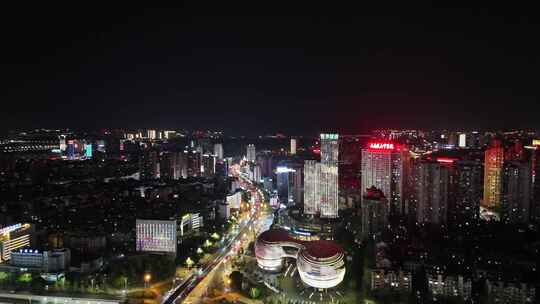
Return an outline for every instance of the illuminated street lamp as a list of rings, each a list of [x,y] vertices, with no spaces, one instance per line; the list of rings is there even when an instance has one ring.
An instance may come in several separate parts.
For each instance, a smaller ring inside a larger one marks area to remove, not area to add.
[[[148,283],[149,283],[151,279],[151,275],[148,273],[147,272],[144,276],[145,288],[148,288]]]

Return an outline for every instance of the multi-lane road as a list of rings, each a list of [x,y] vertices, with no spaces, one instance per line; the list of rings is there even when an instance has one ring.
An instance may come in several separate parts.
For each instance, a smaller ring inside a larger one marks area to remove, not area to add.
[[[249,220],[239,221],[239,226],[241,227],[238,232],[233,238],[226,242],[226,245],[221,248],[212,260],[203,267],[198,272],[191,275],[187,278],[179,285],[170,291],[164,297],[163,304],[181,303],[202,280],[229,255],[232,254],[236,247],[243,237],[250,235],[249,230],[253,229],[253,225],[258,219],[263,201],[261,195],[256,187],[246,182],[243,182],[243,186],[254,196],[254,207],[250,213]]]

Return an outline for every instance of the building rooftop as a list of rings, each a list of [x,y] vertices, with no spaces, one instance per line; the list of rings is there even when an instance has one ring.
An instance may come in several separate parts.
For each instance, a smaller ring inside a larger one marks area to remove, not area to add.
[[[320,259],[333,257],[339,254],[344,253],[342,247],[332,241],[324,240],[316,240],[318,241],[306,242],[306,249],[304,253],[316,258]]]
[[[385,196],[383,192],[379,189],[374,186],[370,186],[372,187],[366,189],[366,193],[364,196],[364,198],[374,200],[380,200],[385,198]]]
[[[264,232],[260,234],[258,238],[260,242],[272,244],[287,243],[292,243],[297,244],[304,248],[304,254],[318,259],[330,258],[344,252],[341,246],[333,241],[326,240],[306,241],[301,241],[290,237],[288,231],[281,229],[272,229]]]

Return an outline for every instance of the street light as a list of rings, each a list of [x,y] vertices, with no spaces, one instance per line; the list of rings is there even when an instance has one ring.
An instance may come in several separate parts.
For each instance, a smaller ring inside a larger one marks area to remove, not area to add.
[[[151,279],[151,275],[148,273],[144,275],[145,288],[149,287],[148,286],[148,282],[149,283]]]

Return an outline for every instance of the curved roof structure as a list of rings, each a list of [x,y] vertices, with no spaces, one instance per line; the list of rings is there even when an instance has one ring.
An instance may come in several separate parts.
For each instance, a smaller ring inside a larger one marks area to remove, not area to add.
[[[337,286],[343,279],[345,273],[344,254],[342,247],[332,241],[325,240],[309,241],[302,241],[291,238],[286,230],[280,229],[272,229],[264,232],[259,235],[255,244],[255,253],[259,267],[269,271],[281,271],[283,259],[287,257],[295,258],[297,262],[298,271],[303,282],[308,285],[317,288],[329,288]]]

